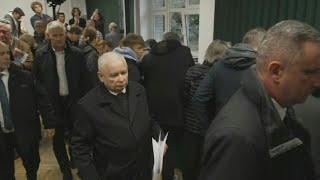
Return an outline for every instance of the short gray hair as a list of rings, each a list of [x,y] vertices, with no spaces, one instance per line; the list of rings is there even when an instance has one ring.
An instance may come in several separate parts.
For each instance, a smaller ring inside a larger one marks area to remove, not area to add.
[[[48,33],[51,29],[55,29],[59,28],[64,30],[65,32],[66,30],[66,29],[64,25],[64,24],[61,23],[57,21],[52,21],[47,24],[46,33]]]
[[[7,27],[11,33],[12,27],[9,21],[4,19],[2,20],[0,20],[0,25],[3,26]]]
[[[112,28],[117,29],[118,27],[118,26],[115,22],[111,22],[109,25],[108,29],[109,28],[110,31]]]
[[[262,28],[257,28],[253,29],[247,32],[244,36],[242,40],[242,43],[247,44],[254,49],[258,50],[257,49],[258,47],[264,37],[264,36],[266,32],[266,30]]]
[[[180,38],[178,34],[174,32],[168,32],[163,35],[163,40],[174,39],[180,41]]]
[[[302,45],[306,42],[315,42],[320,43],[320,32],[311,26],[305,23],[300,22],[295,20],[285,20],[287,21],[282,21],[271,27],[267,32],[258,49],[257,56],[257,70],[261,72],[267,65],[269,61],[275,58],[282,60],[286,66],[288,66],[296,63],[304,52]]]
[[[126,64],[127,64],[126,61],[123,56],[115,52],[109,52],[105,53],[99,57],[98,62],[98,71],[101,72],[102,68],[111,61],[117,61],[121,60],[122,61]]]

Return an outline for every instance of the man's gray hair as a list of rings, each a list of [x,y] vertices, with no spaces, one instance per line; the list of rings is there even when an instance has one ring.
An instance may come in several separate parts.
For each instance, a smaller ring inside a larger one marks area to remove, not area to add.
[[[247,32],[244,36],[242,40],[242,43],[247,44],[254,49],[257,50],[257,49],[263,38],[266,32],[266,30],[262,28],[257,28],[253,29]]]
[[[285,20],[287,21],[282,21],[271,27],[267,32],[258,49],[257,56],[257,64],[256,66],[258,71],[262,71],[272,59],[278,59],[283,61],[286,67],[287,66],[294,64],[301,59],[301,55],[303,55],[304,51],[302,47],[304,43],[309,42],[315,42],[320,43],[320,32],[311,26],[305,23],[300,22],[295,20]]]
[[[174,39],[180,41],[180,38],[178,34],[174,32],[168,32],[163,35],[163,40]]]
[[[61,23],[57,21],[52,21],[47,24],[46,33],[48,33],[51,29],[55,29],[59,28],[64,30],[65,32],[66,30],[66,29],[64,25],[64,24]]]
[[[110,23],[108,28],[110,29],[108,30],[115,29],[115,31],[118,27],[118,25],[114,22],[112,22]]]
[[[11,33],[12,27],[9,21],[5,19],[1,19],[3,20],[0,20],[0,25],[2,26],[6,26],[9,30]]]
[[[123,63],[127,64],[126,61],[123,56],[115,52],[109,52],[105,53],[99,57],[98,62],[98,71],[101,71],[105,65],[112,61],[120,61],[118,60],[125,62]]]

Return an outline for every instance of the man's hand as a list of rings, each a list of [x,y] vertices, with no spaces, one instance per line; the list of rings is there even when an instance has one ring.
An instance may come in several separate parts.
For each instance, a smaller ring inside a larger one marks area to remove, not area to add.
[[[168,148],[168,146],[169,145],[165,144],[164,149],[164,155],[165,155]]]
[[[49,139],[49,140],[53,138],[55,134],[55,129],[44,129],[45,134],[44,135],[45,138]]]

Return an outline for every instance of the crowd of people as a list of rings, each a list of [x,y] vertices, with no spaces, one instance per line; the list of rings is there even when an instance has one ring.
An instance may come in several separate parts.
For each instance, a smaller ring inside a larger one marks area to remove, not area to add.
[[[316,98],[320,84],[320,32],[310,25],[294,20],[281,21],[268,29],[258,28],[249,30],[244,36],[242,42],[231,46],[231,43],[216,39],[208,46],[203,64],[195,64],[189,47],[182,44],[179,35],[173,32],[166,32],[159,43],[152,39],[144,40],[141,35],[133,33],[125,35],[120,34],[117,24],[113,22],[108,25],[109,33],[105,35],[105,24],[101,12],[95,10],[89,20],[84,19],[79,8],[72,8],[72,17],[67,24],[63,12],[57,13],[56,20],[42,12],[43,8],[40,2],[35,1],[30,5],[35,14],[29,19],[34,31],[34,35],[27,34],[20,25],[20,18],[25,15],[21,8],[15,8],[0,21],[0,168],[0,180],[15,180],[15,170],[14,166],[15,152],[21,157],[28,180],[36,180],[40,162],[39,143],[42,138],[52,139],[53,150],[64,180],[74,179],[71,169],[77,168],[79,177],[84,180],[151,180],[153,175],[153,154],[152,139],[161,140],[169,132],[165,147],[162,174],[162,180],[173,180],[177,171],[181,172],[184,180],[209,180],[213,179],[226,180],[236,179],[243,180],[271,179],[288,180],[310,180],[319,178],[319,163],[314,148],[317,142],[315,138],[317,130],[312,126],[306,126],[300,119],[316,119],[317,112],[316,108],[310,108],[310,103],[318,101],[307,97],[312,93]],[[295,104],[302,103],[307,99],[309,104],[297,106]]]

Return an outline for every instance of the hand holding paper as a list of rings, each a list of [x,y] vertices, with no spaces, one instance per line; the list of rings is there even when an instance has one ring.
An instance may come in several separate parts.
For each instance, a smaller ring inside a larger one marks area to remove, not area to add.
[[[163,179],[161,177],[163,161],[163,157],[168,147],[166,144],[166,140],[168,135],[168,133],[167,133],[163,141],[161,139],[161,133],[159,136],[158,143],[156,140],[152,139],[153,148],[154,156],[153,176],[153,179],[151,180],[159,180]]]

